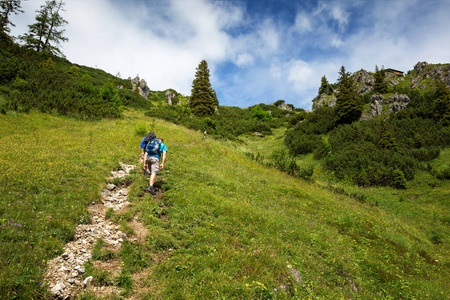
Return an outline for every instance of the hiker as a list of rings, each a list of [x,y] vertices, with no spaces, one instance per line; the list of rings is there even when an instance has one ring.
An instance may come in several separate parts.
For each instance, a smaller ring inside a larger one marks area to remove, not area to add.
[[[158,171],[163,169],[166,158],[166,152],[168,151],[167,147],[164,143],[163,137],[162,139],[161,137],[157,139],[154,139],[148,143],[146,149],[144,157],[144,169],[148,168],[150,171],[149,186],[146,190],[153,195],[157,194],[156,193],[153,186],[157,175]]]
[[[156,134],[152,132],[150,132],[142,139],[140,147],[141,149],[141,155],[139,158],[139,162],[142,162],[144,159],[145,151],[144,151],[146,147],[148,142],[156,138]],[[147,167],[147,170],[144,165],[145,176],[150,174],[150,172]]]

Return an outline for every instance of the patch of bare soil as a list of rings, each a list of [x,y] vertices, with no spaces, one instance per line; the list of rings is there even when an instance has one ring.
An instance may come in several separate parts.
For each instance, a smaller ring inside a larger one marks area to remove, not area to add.
[[[139,243],[144,243],[146,238],[148,234],[148,230],[147,229],[139,219],[140,213],[137,213],[134,217],[128,224],[133,231],[134,232],[132,236],[131,235],[130,240],[133,240]]]

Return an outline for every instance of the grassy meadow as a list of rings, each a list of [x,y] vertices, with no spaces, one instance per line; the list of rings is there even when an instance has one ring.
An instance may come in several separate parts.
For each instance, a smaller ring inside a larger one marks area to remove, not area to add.
[[[50,296],[41,277],[47,260],[61,254],[63,245],[72,239],[75,226],[89,221],[87,205],[100,200],[100,193],[110,173],[122,162],[136,165],[142,136],[135,132],[143,126],[163,137],[169,150],[165,168],[158,177],[156,186],[164,192],[159,202],[145,192],[147,181],[138,168],[128,179],[133,182],[129,198],[133,208],[123,216],[112,214],[111,218],[124,228],[131,215],[137,215],[149,231],[144,243],[124,242],[121,252],[96,257],[106,261],[112,259],[121,261],[116,272],[101,271],[88,264],[85,273],[96,275],[98,284],[120,286],[122,294],[106,297],[110,299],[130,298],[135,299],[448,299],[449,283],[448,209],[449,183],[419,175],[407,190],[401,191],[385,188],[357,190],[344,184],[327,186],[319,170],[313,181],[305,181],[264,166],[248,158],[243,152],[259,150],[258,143],[279,144],[274,136],[267,139],[249,138],[247,145],[214,140],[204,135],[161,120],[145,117],[139,112],[127,111],[123,119],[86,122],[32,111],[28,114],[0,114],[0,221],[0,261],[0,299],[42,299]],[[79,294],[78,299],[96,299],[93,292]],[[353,193],[365,194],[364,200],[352,198]],[[448,161],[449,153],[443,152],[440,159]],[[97,251],[102,254],[102,244],[98,242]]]

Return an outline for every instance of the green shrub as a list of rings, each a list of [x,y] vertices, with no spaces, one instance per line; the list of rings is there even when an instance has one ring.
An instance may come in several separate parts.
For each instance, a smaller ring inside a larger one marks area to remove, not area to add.
[[[273,161],[273,165],[279,170],[285,172],[290,175],[295,177],[299,177],[308,180],[312,177],[313,173],[313,167],[301,168],[297,163],[295,157],[288,154],[284,149],[273,151],[271,155],[271,160]]]
[[[375,185],[388,186],[394,184],[394,174],[399,175],[398,171],[401,171],[404,177],[408,180],[413,179],[414,175],[418,168],[418,163],[415,159],[391,150],[382,150],[370,142],[359,142],[361,143],[350,144],[346,147],[334,153],[326,159],[325,166],[328,170],[333,171],[338,179],[350,179],[356,184],[362,186],[370,186]],[[400,183],[398,176],[395,182],[396,186]],[[395,174],[393,170],[398,170]]]
[[[406,189],[406,179],[402,171],[395,169],[393,172],[391,182],[391,186],[398,189]]]
[[[312,153],[316,149],[320,147],[324,147],[322,138],[318,135],[308,134],[299,134],[294,136],[289,139],[289,143],[287,144],[290,154],[295,155],[299,155],[303,154]]]
[[[170,106],[162,106],[156,107],[146,113],[147,116],[158,117],[174,123],[186,126],[186,127],[198,131],[205,132],[209,135],[218,138],[223,138],[233,140],[237,140],[240,134],[258,132],[264,134],[271,134],[271,126],[270,122],[263,122],[255,119],[251,119],[251,115],[248,111],[237,108],[220,107],[217,113],[213,116],[206,118],[199,118],[192,115],[188,106],[176,105]]]
[[[437,171],[436,170],[435,176],[439,179],[450,179],[450,164],[447,164],[446,166],[441,169]]]
[[[140,136],[145,136],[148,132],[146,124],[142,123],[137,123],[139,124],[136,124],[134,129],[135,133],[135,135]]]
[[[271,119],[271,116],[269,112],[265,111],[263,111],[261,107],[258,105],[251,110],[251,115],[252,119],[256,119],[262,121],[267,121]]]
[[[315,160],[319,160],[327,157],[331,152],[331,147],[327,144],[324,142],[323,142],[316,147],[313,152],[313,157]]]
[[[123,105],[135,108],[150,109],[152,105],[150,100],[147,99],[138,94],[137,94],[132,91],[128,89],[122,88],[123,89],[119,89],[118,94],[121,100]]]
[[[440,154],[440,150],[437,146],[433,146],[428,148],[423,147],[418,149],[413,149],[410,151],[410,155],[414,158],[420,161],[428,161],[437,158]]]

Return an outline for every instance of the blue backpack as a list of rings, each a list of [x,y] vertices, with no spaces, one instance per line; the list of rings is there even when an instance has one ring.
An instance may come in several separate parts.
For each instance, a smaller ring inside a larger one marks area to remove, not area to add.
[[[148,154],[149,155],[159,155],[161,146],[161,144],[158,139],[154,138],[156,139],[154,139],[147,143],[146,150],[146,151]]]

